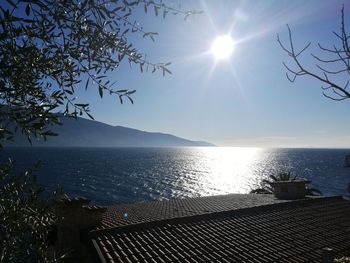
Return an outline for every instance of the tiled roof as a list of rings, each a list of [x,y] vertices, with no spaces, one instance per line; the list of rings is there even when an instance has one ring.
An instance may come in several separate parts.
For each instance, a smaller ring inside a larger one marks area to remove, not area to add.
[[[162,201],[157,201],[145,203],[125,204],[111,206],[107,208],[107,212],[103,215],[102,224],[102,228],[110,228],[125,225],[146,222],[157,221],[165,219],[182,217],[232,210],[278,203],[285,202],[289,202],[286,200],[279,200],[268,194],[263,194],[259,195],[255,194],[230,194],[228,195],[222,195],[203,197],[192,198],[174,199]],[[127,213],[127,217],[123,216]]]
[[[338,197],[326,197],[328,198],[306,199],[292,202],[269,204],[258,206],[249,206],[228,210],[224,209],[229,203],[223,202],[221,211],[178,218],[170,218],[155,222],[148,222],[128,225],[107,229],[97,230],[90,232],[91,238],[103,262],[321,262],[321,250],[326,247],[332,248],[337,256],[342,256],[350,253],[350,202]]]

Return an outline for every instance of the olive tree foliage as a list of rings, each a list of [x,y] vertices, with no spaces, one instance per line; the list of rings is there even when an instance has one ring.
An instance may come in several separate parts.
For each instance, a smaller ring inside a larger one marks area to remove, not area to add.
[[[53,230],[52,225],[54,218],[52,211],[51,200],[59,196],[60,192],[54,193],[51,196],[36,184],[35,169],[18,174],[13,173],[13,164],[10,160],[8,163],[0,165],[0,262],[59,262],[65,255],[58,255],[49,247],[49,237]]]
[[[333,32],[334,35],[337,41],[332,47],[326,47],[318,43],[320,54],[316,55],[311,53],[311,56],[316,60],[316,71],[310,69],[301,62],[301,57],[309,48],[312,42],[310,42],[301,49],[296,49],[293,41],[292,32],[289,26],[287,24],[289,40],[288,46],[281,42],[279,35],[277,36],[277,40],[281,47],[290,57],[294,65],[293,66],[287,65],[284,61],[283,64],[287,71],[286,73],[287,79],[291,82],[295,82],[296,79],[300,77],[307,76],[317,80],[322,84],[323,95],[327,98],[337,101],[345,100],[350,98],[350,93],[347,89],[349,84],[350,68],[350,44],[349,46],[350,37],[347,32],[344,11],[344,5],[341,10],[341,19],[340,32]]]
[[[146,55],[134,47],[130,39],[131,34],[137,34],[154,42],[157,33],[144,30],[140,23],[134,20],[136,10],[141,9],[142,12],[155,14],[164,18],[170,14],[179,14],[186,18],[200,11],[186,11],[165,5],[162,1],[146,0],[125,1],[121,0],[1,0],[0,6],[0,147],[6,139],[13,139],[16,132],[22,132],[30,142],[32,137],[45,138],[55,135],[49,128],[56,124],[60,124],[58,110],[66,115],[74,117],[85,114],[92,118],[88,103],[77,101],[75,94],[78,89],[96,89],[96,93],[102,98],[106,93],[115,97],[122,103],[125,98],[134,103],[131,96],[136,90],[126,90],[109,81],[107,75],[116,70],[124,61],[138,67],[141,72],[148,71],[153,73],[157,71],[164,75],[171,73],[168,67],[171,63],[155,63],[147,59]],[[60,261],[62,255],[55,255],[54,251],[49,251],[48,237],[50,226],[54,219],[52,212],[52,204],[43,200],[53,200],[37,185],[33,170],[18,174],[13,171],[13,163],[10,161],[0,166],[0,262],[53,262]]]
[[[129,39],[130,34],[138,34],[153,41],[158,33],[145,31],[140,23],[132,18],[136,9],[142,8],[145,13],[153,12],[157,16],[165,17],[170,14],[182,14],[184,18],[201,12],[197,11],[183,11],[166,5],[162,1],[144,0],[127,1],[123,0],[81,0],[77,1],[57,0],[2,0],[0,6],[0,113],[0,139],[12,139],[14,134],[18,129],[27,136],[30,141],[33,136],[46,138],[55,134],[49,129],[49,124],[59,124],[59,119],[53,112],[58,109],[64,108],[63,114],[75,117],[84,114],[92,118],[88,103],[77,101],[75,94],[77,89],[86,88],[95,88],[102,99],[105,93],[116,96],[121,103],[125,97],[133,103],[131,96],[136,90],[128,90],[118,87],[107,78],[107,74],[116,70],[124,60],[139,67],[141,71],[160,71],[163,75],[171,73],[168,67],[171,63],[155,63],[148,60],[144,54],[135,48]]]

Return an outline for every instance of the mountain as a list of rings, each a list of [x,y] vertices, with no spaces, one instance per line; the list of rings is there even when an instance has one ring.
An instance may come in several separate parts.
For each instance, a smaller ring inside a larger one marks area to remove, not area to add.
[[[168,134],[142,131],[135,129],[119,126],[113,126],[100,122],[81,118],[75,119],[62,116],[60,119],[63,125],[61,126],[53,126],[51,130],[59,134],[59,136],[51,137],[46,141],[41,140],[37,141],[33,138],[33,146],[54,147],[169,147],[192,146],[216,146],[210,143],[199,141],[193,141],[185,139]],[[7,144],[10,146],[29,146],[27,139],[21,135],[17,135],[14,142]]]

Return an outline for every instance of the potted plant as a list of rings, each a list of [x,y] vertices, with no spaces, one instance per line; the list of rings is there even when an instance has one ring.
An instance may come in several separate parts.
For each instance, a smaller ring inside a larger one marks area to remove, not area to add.
[[[292,176],[291,172],[282,172],[275,176],[270,174],[269,179],[262,180],[262,187],[251,191],[251,193],[266,194],[274,194],[276,198],[283,199],[299,199],[303,198],[307,195],[322,195],[321,191],[311,188],[307,187],[307,184],[310,184],[312,182],[310,180],[302,179],[303,178],[298,179],[296,175]]]

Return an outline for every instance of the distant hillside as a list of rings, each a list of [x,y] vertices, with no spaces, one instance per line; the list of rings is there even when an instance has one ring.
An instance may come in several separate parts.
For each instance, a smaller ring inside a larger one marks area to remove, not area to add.
[[[75,119],[62,116],[60,119],[63,124],[62,126],[55,126],[51,129],[60,135],[58,136],[49,138],[46,142],[42,140],[38,141],[33,140],[33,146],[54,147],[168,147],[191,146],[216,146],[210,143],[198,141],[193,141],[185,139],[168,134],[142,131],[120,126],[113,126],[103,123],[82,118]],[[27,140],[24,136],[18,135],[13,143],[12,142],[7,145],[11,146],[30,146]]]

